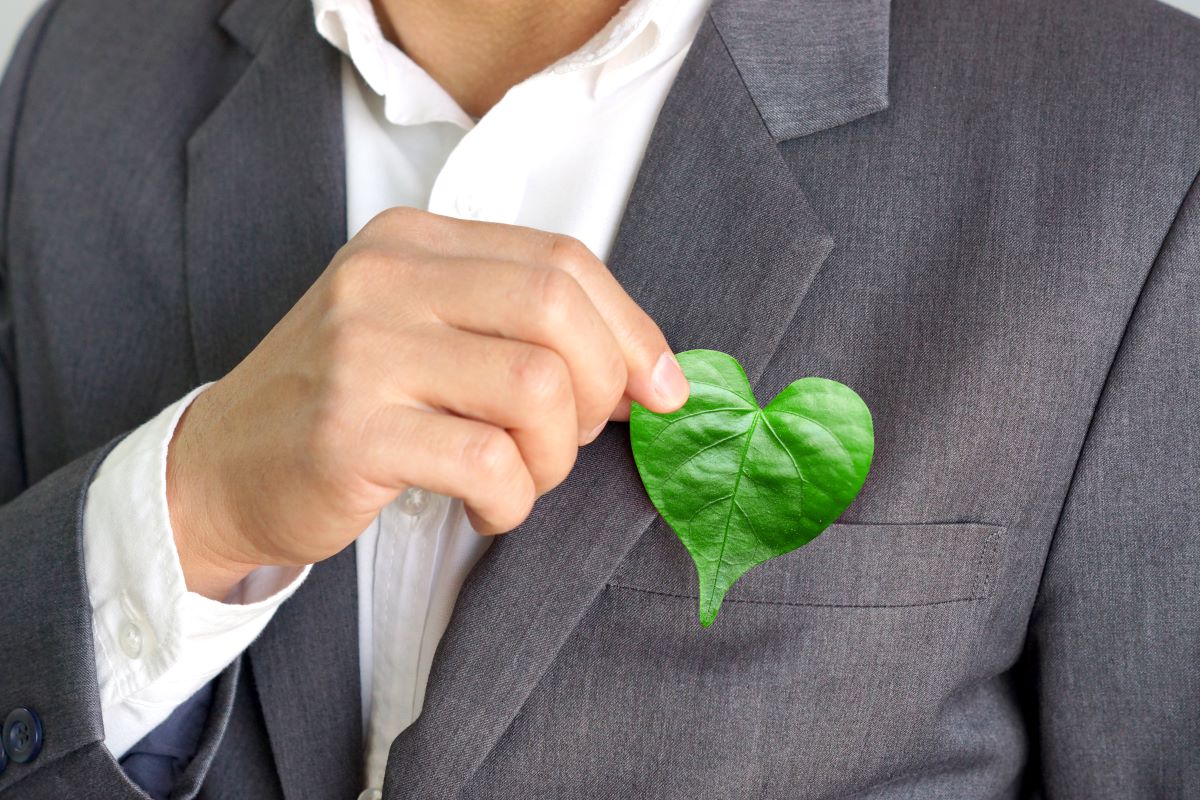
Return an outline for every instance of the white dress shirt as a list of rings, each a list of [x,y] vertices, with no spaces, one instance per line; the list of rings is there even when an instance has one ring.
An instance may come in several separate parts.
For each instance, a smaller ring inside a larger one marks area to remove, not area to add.
[[[346,151],[347,231],[352,237],[373,215],[392,206],[411,206],[446,215],[533,227],[573,235],[605,260],[658,112],[707,8],[708,0],[631,0],[583,47],[514,87],[478,121],[474,120],[419,66],[383,37],[369,0],[313,0],[318,33],[344,54],[342,81]],[[262,567],[247,578],[224,603],[187,592],[173,539],[165,495],[165,458],[175,423],[201,386],[125,438],[106,459],[88,493],[84,522],[84,545],[107,747],[119,757],[248,647],[309,571]],[[419,715],[431,662],[464,579],[491,540],[474,533],[458,500],[411,489],[384,509],[357,541],[359,634],[367,796],[381,785],[390,743]]]

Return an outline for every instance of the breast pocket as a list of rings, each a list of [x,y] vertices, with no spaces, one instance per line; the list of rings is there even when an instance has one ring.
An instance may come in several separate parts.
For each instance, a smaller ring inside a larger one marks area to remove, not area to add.
[[[812,606],[868,607],[907,607],[977,600],[989,596],[1004,541],[1005,528],[997,524],[969,523],[882,524],[839,523],[833,525],[806,546],[753,568],[732,587],[724,602]],[[611,586],[683,597],[697,597],[697,578],[689,557],[673,532],[660,519],[642,538],[609,581]]]

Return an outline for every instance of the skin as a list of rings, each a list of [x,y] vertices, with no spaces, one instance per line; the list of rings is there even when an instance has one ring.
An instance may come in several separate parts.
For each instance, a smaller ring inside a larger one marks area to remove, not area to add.
[[[536,499],[566,478],[581,446],[593,440],[609,418],[626,418],[630,397],[654,411],[671,412],[685,403],[689,388],[660,329],[628,296],[602,263],[576,239],[521,227],[454,219],[398,207],[382,213],[341,249],[319,279],[243,362],[197,397],[177,427],[168,455],[167,494],[173,531],[188,589],[221,600],[250,572],[263,565],[299,566],[327,559],[354,541],[381,509],[411,485],[460,498],[479,533],[502,533],[526,519]]]
[[[425,70],[473,117],[480,117],[500,100],[508,89],[582,46],[614,16],[625,0],[373,0],[384,34]]]

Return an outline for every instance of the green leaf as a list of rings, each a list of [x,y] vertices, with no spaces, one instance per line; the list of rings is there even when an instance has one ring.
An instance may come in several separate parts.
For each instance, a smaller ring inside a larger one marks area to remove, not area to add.
[[[873,427],[870,411],[853,389],[835,381],[811,376],[795,381],[761,410],[742,368],[732,356],[711,350],[690,350],[677,355],[692,390],[687,404],[671,414],[657,415],[634,402],[629,423],[634,457],[649,497],[691,555],[699,577],[699,614],[704,628],[712,624],[728,589],[750,568],[807,544],[838,518],[858,493],[866,477],[873,454]]]

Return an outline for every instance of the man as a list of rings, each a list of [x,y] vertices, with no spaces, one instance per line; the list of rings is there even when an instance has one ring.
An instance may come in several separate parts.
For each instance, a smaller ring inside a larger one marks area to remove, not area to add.
[[[431,0],[218,0],[177,4],[51,0],[26,31],[0,92],[0,499],[2,798],[448,798],[587,797],[1138,798],[1200,796],[1200,86],[1200,25],[1150,0],[936,2],[865,0],[454,3]],[[763,401],[805,374],[840,379],[871,406],[877,448],[868,483],[841,520],[811,544],[749,572],[732,590],[711,629],[696,621],[693,568],[639,484],[624,424],[631,399],[663,413],[681,407],[689,388],[671,353],[700,346],[737,356]]]

